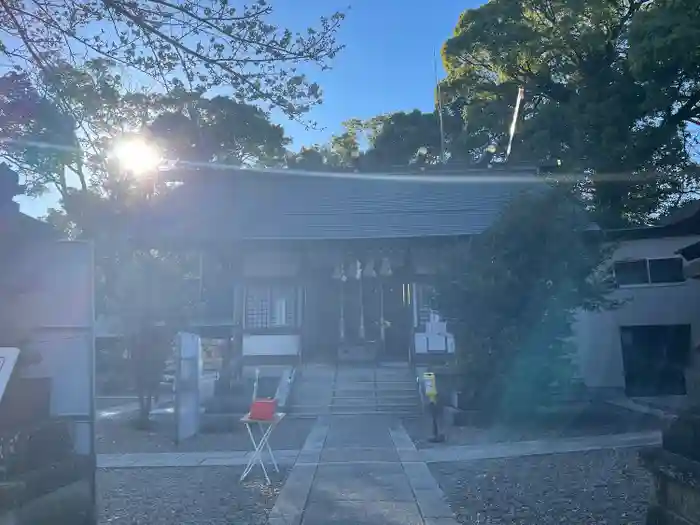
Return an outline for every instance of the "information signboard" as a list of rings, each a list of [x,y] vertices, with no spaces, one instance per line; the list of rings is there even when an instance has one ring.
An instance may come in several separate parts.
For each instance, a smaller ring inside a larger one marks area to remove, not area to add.
[[[176,404],[175,408],[176,424],[176,438],[178,442],[194,436],[199,432],[200,418],[200,394],[202,371],[202,350],[200,337],[194,334],[181,332],[177,336],[177,371],[175,387],[176,393]]]

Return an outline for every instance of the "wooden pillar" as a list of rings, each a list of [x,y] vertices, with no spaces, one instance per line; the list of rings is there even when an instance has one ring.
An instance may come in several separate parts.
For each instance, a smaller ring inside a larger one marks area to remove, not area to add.
[[[243,277],[243,258],[240,252],[240,246],[234,246],[235,252],[231,254],[230,263],[230,271],[231,285],[228,292],[232,294],[233,304],[232,313],[232,328],[231,332],[232,346],[232,356],[242,356],[242,331],[244,323],[245,309],[245,289]]]
[[[342,279],[339,280],[340,292],[339,296],[340,298],[340,304],[339,327],[339,333],[341,342],[345,341],[345,307],[344,303],[345,295],[344,296],[345,290],[345,283]]]
[[[359,322],[359,326],[358,335],[360,340],[364,340],[366,336],[365,324],[364,317],[363,289],[363,280],[361,275],[358,279],[359,291],[359,316],[360,314]]]
[[[380,308],[380,338],[383,343],[386,335],[385,330],[384,305],[384,280],[380,278],[379,282]]]

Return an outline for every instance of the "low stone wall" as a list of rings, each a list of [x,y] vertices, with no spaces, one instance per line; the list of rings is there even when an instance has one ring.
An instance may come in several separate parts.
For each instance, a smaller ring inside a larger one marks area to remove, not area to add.
[[[647,525],[700,525],[700,463],[688,459],[661,449],[657,449],[642,454],[643,464],[651,471],[654,478],[654,490],[647,517]]]
[[[696,406],[700,406],[700,354],[696,348],[691,364],[686,371],[685,375],[686,377],[686,389],[690,404]]]
[[[644,451],[641,455],[642,463],[654,476],[654,492],[647,516],[647,525],[700,525],[700,407],[695,407],[680,415],[664,432],[661,448]]]

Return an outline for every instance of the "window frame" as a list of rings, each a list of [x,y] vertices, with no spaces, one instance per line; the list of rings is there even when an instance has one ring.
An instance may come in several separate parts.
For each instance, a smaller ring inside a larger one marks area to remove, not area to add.
[[[302,287],[296,283],[280,282],[275,282],[271,283],[269,282],[251,282],[247,283],[243,286],[242,309],[242,329],[247,333],[282,333],[295,332],[299,330],[301,326],[302,319],[300,307],[301,303],[300,299],[302,292]],[[267,297],[268,305],[268,309],[265,322],[265,326],[250,326],[248,320],[249,311],[248,308],[248,302],[251,288],[258,290],[264,289]],[[292,289],[292,293],[286,302],[287,303],[285,309],[294,308],[293,322],[290,324],[273,324],[274,312],[275,305],[272,303],[275,296],[275,288],[280,290],[284,288]]]
[[[671,286],[676,286],[685,284],[687,280],[683,274],[683,280],[675,281],[670,281],[654,282],[651,278],[651,268],[650,261],[666,260],[671,259],[678,259],[683,266],[683,258],[678,256],[664,257],[651,257],[623,259],[613,261],[612,266],[613,276],[615,280],[615,284],[617,288],[635,288],[648,287]],[[616,265],[619,263],[628,263],[641,262],[642,260],[645,264],[647,281],[643,283],[624,284],[620,284],[617,279]]]
[[[620,288],[639,287],[649,286],[651,284],[650,279],[648,259],[646,258],[637,258],[635,259],[628,259],[613,261],[612,267],[613,271],[613,275],[615,282],[616,287]],[[623,264],[640,263],[643,262],[645,267],[646,278],[646,282],[632,283],[627,283],[623,284],[619,283],[617,276],[617,264]]]
[[[674,257],[661,257],[647,258],[647,267],[650,285],[669,285],[680,284],[684,283],[687,279],[685,279],[683,258],[679,256]],[[678,260],[681,264],[680,268],[681,272],[681,280],[675,281],[664,281],[656,282],[652,280],[651,271],[651,261],[657,261],[660,260]]]

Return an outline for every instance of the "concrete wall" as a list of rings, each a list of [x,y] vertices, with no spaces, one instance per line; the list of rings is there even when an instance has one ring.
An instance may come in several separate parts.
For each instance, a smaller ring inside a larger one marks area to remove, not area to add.
[[[299,253],[288,250],[267,250],[263,251],[252,251],[244,256],[243,263],[243,272],[245,277],[291,277],[297,275],[300,269],[301,259]]]
[[[286,335],[243,335],[243,346],[242,350],[243,356],[282,356],[299,355],[301,343],[299,335],[284,334]]]
[[[691,345],[700,341],[700,280],[688,280],[682,283],[637,285],[618,289],[612,297],[625,302],[618,309],[597,313],[581,312],[574,328],[578,352],[577,359],[582,379],[590,388],[611,389],[624,389],[625,383],[620,334],[620,327],[640,325],[666,325],[691,324]],[[700,236],[623,241],[613,255],[613,261],[648,258],[673,257],[678,249],[700,240]]]

